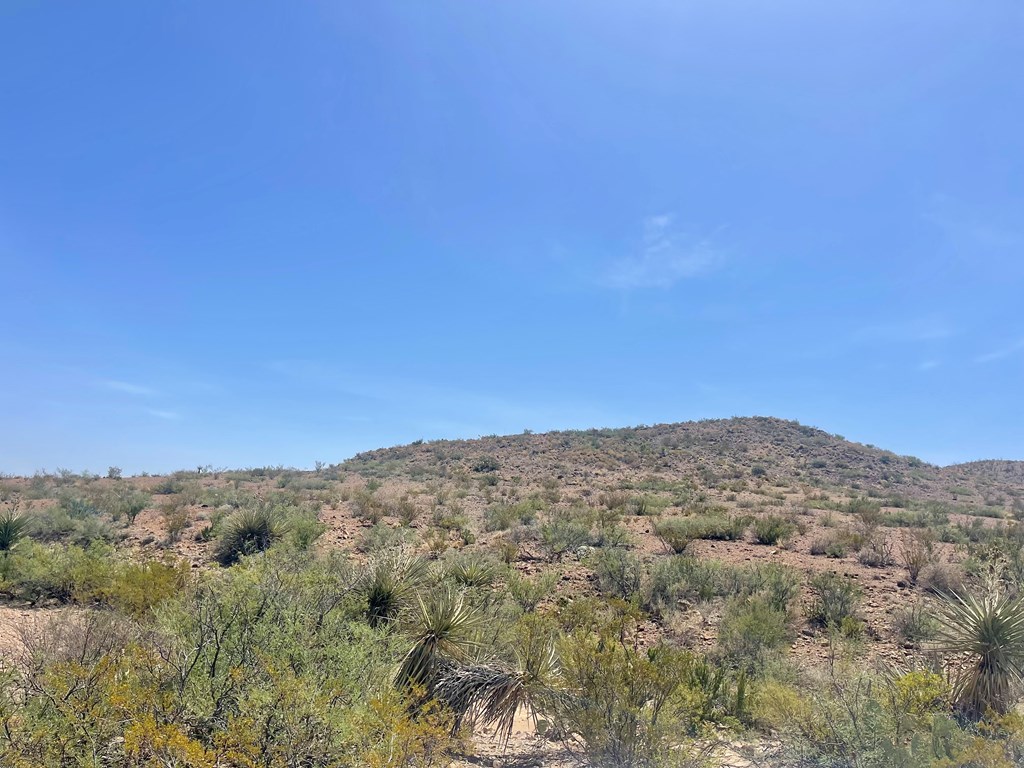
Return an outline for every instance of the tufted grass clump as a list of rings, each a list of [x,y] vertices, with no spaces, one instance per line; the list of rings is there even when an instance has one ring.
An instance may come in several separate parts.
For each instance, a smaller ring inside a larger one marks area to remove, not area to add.
[[[258,505],[242,509],[235,513],[224,522],[222,531],[215,550],[215,558],[222,566],[230,566],[237,562],[241,557],[265,551],[285,533],[285,523],[278,511],[269,505],[259,503]]]
[[[670,550],[677,554],[681,554],[692,540],[709,540],[732,541],[742,539],[752,519],[746,516],[729,516],[717,513],[709,513],[680,518],[666,518],[656,521],[654,527],[655,533]]]

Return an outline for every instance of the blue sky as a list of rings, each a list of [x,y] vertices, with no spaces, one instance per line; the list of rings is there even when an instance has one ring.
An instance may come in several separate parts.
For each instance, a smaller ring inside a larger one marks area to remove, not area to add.
[[[939,463],[991,457],[1024,458],[1024,6],[1017,0],[931,0],[831,2],[517,0],[513,2],[54,2],[7,0],[0,7],[0,356],[0,471],[23,473],[55,467],[160,471],[195,466],[309,465],[411,440],[758,414],[785,417]]]

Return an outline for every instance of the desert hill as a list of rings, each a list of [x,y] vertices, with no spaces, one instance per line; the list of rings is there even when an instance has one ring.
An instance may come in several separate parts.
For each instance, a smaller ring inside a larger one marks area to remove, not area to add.
[[[219,578],[292,560],[296,552],[354,575],[353,590],[404,557],[422,558],[435,582],[419,583],[421,598],[443,583],[463,591],[500,626],[531,614],[579,628],[580,616],[611,609],[631,616],[633,652],[664,645],[708,659],[726,676],[708,718],[728,734],[719,765],[749,765],[735,756],[742,740],[781,759],[788,742],[819,749],[763,704],[743,709],[735,699],[740,672],[792,700],[823,701],[851,680],[885,681],[893,670],[919,670],[932,663],[933,607],[949,590],[980,590],[997,582],[1014,594],[1023,586],[1024,461],[987,460],[941,467],[779,418],[750,417],[671,424],[432,441],[374,450],[308,471],[276,467],[183,471],[164,476],[106,477],[66,472],[0,479],[0,511],[26,521],[23,537],[0,561],[0,654],[13,653],[28,630],[117,607],[116,578],[139,579],[136,563],[176,563],[172,578],[185,580],[158,599],[170,601],[192,576]],[[563,744],[519,721],[508,749],[485,732],[477,733],[472,764],[570,765]],[[147,587],[133,596],[132,611],[141,613],[154,591]],[[237,542],[243,526],[262,526],[261,538]],[[849,664],[836,679],[840,655]]]
[[[881,498],[908,498],[955,503],[966,507],[1010,508],[1013,499],[1024,495],[1024,461],[983,461],[940,467],[869,445],[863,445],[797,422],[765,417],[740,417],[736,418],[637,427],[483,437],[475,440],[442,440],[364,452],[343,463],[341,468],[370,477],[430,477],[470,469],[494,460],[500,473],[512,476],[533,477],[546,476],[579,483],[607,482],[610,478],[655,476],[691,478],[707,487],[752,476],[780,483],[797,483],[822,488],[838,488]]]

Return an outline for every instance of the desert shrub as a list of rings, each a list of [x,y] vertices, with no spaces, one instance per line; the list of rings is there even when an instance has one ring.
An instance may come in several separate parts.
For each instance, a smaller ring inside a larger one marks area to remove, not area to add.
[[[161,506],[160,512],[167,532],[167,539],[169,543],[174,543],[180,540],[181,534],[187,527],[189,523],[189,513],[187,508],[181,505],[172,503]]]
[[[632,497],[627,493],[621,490],[604,491],[599,494],[597,500],[599,505],[610,510],[618,510],[622,511],[630,502]]]
[[[755,520],[753,524],[755,539],[759,544],[776,545],[793,534],[797,527],[790,521],[783,517],[776,515],[769,515]]]
[[[471,470],[477,473],[490,473],[497,472],[500,468],[500,464],[496,457],[490,456],[481,456],[472,463]]]
[[[10,553],[4,564],[3,591],[9,595],[35,604],[45,600],[89,602],[113,579],[116,560],[114,549],[105,543],[96,542],[86,548],[75,545],[45,544],[26,542]]]
[[[639,557],[628,551],[621,549],[604,549],[595,551],[587,560],[587,564],[595,571],[599,588],[603,593],[615,596],[628,601],[636,597],[640,592],[643,570]]]
[[[384,517],[386,509],[382,501],[375,496],[373,490],[357,489],[352,495],[350,502],[354,516],[358,519],[373,525],[378,524]]]
[[[837,530],[815,537],[811,542],[809,552],[813,555],[824,555],[828,557],[838,559],[846,557],[850,551],[859,549],[863,543],[863,537],[859,534],[846,530]]]
[[[278,509],[265,503],[259,503],[251,507],[240,510],[226,519],[215,550],[214,557],[221,565],[229,566],[237,562],[241,557],[265,551],[282,536],[285,530],[284,520]]]
[[[691,541],[699,539],[732,541],[741,539],[749,526],[751,518],[745,516],[735,517],[712,513],[714,514],[701,514],[689,517],[675,517],[658,519],[654,525],[655,533],[670,550],[677,554],[682,553]]]
[[[903,531],[900,539],[898,549],[901,561],[907,571],[912,584],[916,584],[923,568],[929,564],[934,559],[934,535],[929,531],[921,530],[919,531]]]
[[[628,529],[612,518],[606,518],[602,520],[598,518],[597,525],[592,530],[590,542],[594,547],[626,547],[630,545],[631,539]]]
[[[756,595],[748,598],[735,598],[727,602],[719,629],[718,643],[721,651],[728,662],[743,669],[754,670],[762,667],[770,655],[775,653],[791,639],[790,618],[788,611],[776,608],[766,596]]]
[[[676,555],[656,562],[652,570],[646,603],[649,608],[663,612],[672,611],[680,601],[707,601],[721,593],[721,563],[705,561],[683,555]]]
[[[515,504],[505,504],[501,503],[488,506],[484,511],[484,526],[487,531],[507,530],[516,525],[529,525],[536,521],[537,512],[543,509],[545,505],[540,499],[529,499]]]
[[[551,718],[588,765],[598,768],[634,768],[685,764],[694,757],[687,750],[686,735],[703,714],[712,712],[722,697],[722,685],[712,694],[697,681],[699,660],[688,652],[662,646],[643,651],[617,641],[614,637],[578,632],[564,640],[560,647],[565,693],[552,700]],[[717,698],[713,705],[710,700],[713,694]]]
[[[183,489],[183,482],[168,477],[161,480],[153,487],[152,492],[157,495],[170,495],[178,493]]]
[[[128,522],[133,523],[140,512],[144,510],[150,502],[150,495],[127,484],[120,483],[97,497],[96,506],[108,514],[115,522],[123,518],[127,518]]]
[[[90,500],[84,497],[77,495],[69,490],[61,493],[58,499],[58,506],[67,516],[74,520],[82,520],[97,516],[101,513],[100,509]]]
[[[740,567],[728,566],[716,561],[707,561],[683,555],[679,555],[657,561],[652,569],[644,603],[648,609],[664,613],[670,611],[681,601],[697,602],[710,600],[715,597],[763,598],[775,610],[789,614],[799,593],[801,578],[798,572],[791,568],[773,563]]]
[[[959,592],[963,589],[964,575],[962,569],[957,565],[943,561],[936,561],[923,567],[918,578],[918,586],[932,592],[941,593]]]
[[[858,552],[858,561],[862,564],[869,567],[888,567],[895,563],[892,545],[884,534],[876,532],[875,534],[868,537]]]
[[[894,622],[893,627],[899,639],[906,643],[917,644],[934,638],[938,629],[937,623],[926,607],[924,603],[920,601],[897,610],[894,615]]]
[[[44,542],[62,541],[81,546],[86,546],[95,541],[113,542],[118,536],[109,523],[97,516],[82,518],[72,518],[62,506],[56,505],[33,514],[30,518],[29,534],[33,539]]]
[[[878,501],[864,497],[860,497],[849,500],[844,510],[857,518],[862,530],[869,534],[883,522],[885,517],[881,509],[881,505]]]
[[[578,507],[565,510],[554,509],[550,512],[547,519],[540,527],[541,544],[551,557],[560,558],[568,552],[577,550],[590,542],[592,522],[589,512]]]
[[[421,510],[414,500],[407,493],[395,501],[387,505],[389,514],[397,518],[403,526],[411,526],[420,515]]]
[[[552,571],[544,572],[533,577],[527,577],[515,571],[510,571],[507,581],[507,586],[511,597],[525,614],[534,611],[541,602],[552,594],[558,579],[558,574]]]
[[[840,628],[844,620],[854,618],[862,595],[862,590],[853,580],[841,574],[829,572],[822,572],[809,579],[809,586],[812,596],[812,601],[808,611],[808,618],[819,626]]]
[[[124,613],[140,619],[157,606],[177,597],[191,580],[191,568],[187,562],[166,559],[141,562],[120,562],[113,568],[112,577],[89,596],[115,608]]]
[[[794,569],[777,563],[763,563],[737,568],[721,568],[719,579],[722,585],[720,590],[722,594],[743,597],[755,597],[764,599],[771,609],[789,615],[799,594],[802,579],[800,573]]]
[[[300,507],[291,511],[287,518],[287,524],[285,528],[284,543],[292,550],[301,552],[309,550],[321,537],[327,531],[327,525],[321,521],[316,509]]]
[[[393,527],[383,522],[378,523],[362,531],[356,544],[356,548],[362,552],[373,553],[393,549],[401,548],[409,544],[414,537],[414,532],[407,528],[399,527]],[[447,548],[447,534],[442,531],[440,533],[445,542],[445,548]]]

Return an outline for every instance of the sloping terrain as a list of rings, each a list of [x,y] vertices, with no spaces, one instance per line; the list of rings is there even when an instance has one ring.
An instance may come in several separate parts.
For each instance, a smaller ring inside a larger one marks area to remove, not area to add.
[[[690,423],[426,442],[365,452],[341,463],[308,471],[273,468],[180,472],[168,477],[102,478],[63,473],[0,480],[0,496],[34,521],[31,535],[40,541],[80,543],[105,540],[136,558],[173,556],[186,559],[194,570],[214,569],[226,523],[240,510],[265,505],[288,517],[291,535],[306,530],[319,551],[343,550],[359,565],[395,549],[418,552],[443,564],[485,563],[492,570],[479,582],[502,600],[510,594],[530,611],[554,613],[586,597],[626,601],[637,608],[639,642],[646,647],[661,642],[698,651],[732,666],[793,664],[808,668],[834,663],[839,627],[862,668],[912,664],[925,657],[927,635],[922,616],[937,592],[969,583],[996,567],[1008,584],[1023,574],[1016,520],[1024,516],[1024,462],[987,460],[942,468],[792,422],[768,418],[739,418]],[[779,637],[751,640],[746,602],[763,593],[745,585],[760,578],[790,583]],[[533,759],[553,765],[559,749],[519,724],[508,751],[481,739],[479,760]],[[61,598],[15,585],[6,586],[9,606],[0,616],[10,624],[61,604]],[[836,574],[853,596],[849,612],[834,619],[823,617],[822,574]],[[0,636],[8,646],[17,633],[9,625]],[[525,583],[537,593],[524,596]]]

